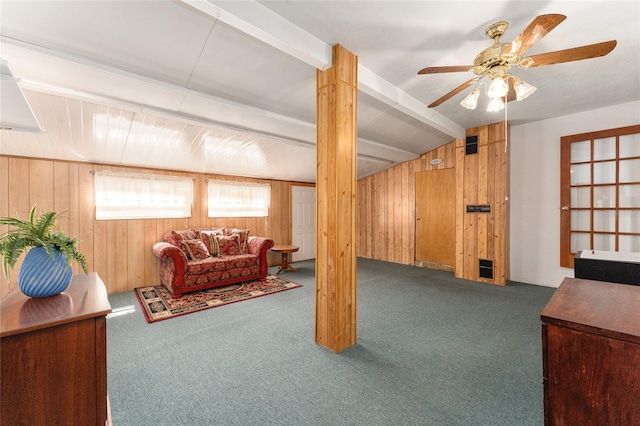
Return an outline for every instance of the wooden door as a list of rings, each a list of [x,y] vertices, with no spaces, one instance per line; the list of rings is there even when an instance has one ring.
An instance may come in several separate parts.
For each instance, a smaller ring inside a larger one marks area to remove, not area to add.
[[[429,266],[436,267],[442,266],[452,270],[455,263],[455,168],[416,172],[416,239],[415,243],[416,261],[425,263]]]

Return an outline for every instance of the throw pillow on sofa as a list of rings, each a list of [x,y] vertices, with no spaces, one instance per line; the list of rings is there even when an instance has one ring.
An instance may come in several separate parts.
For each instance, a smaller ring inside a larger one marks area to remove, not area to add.
[[[216,236],[217,241],[219,248],[219,255],[223,256],[230,255],[236,255],[241,254],[240,249],[239,243],[239,239],[238,235],[232,235],[230,236]]]
[[[238,229],[230,228],[232,229],[227,228],[225,231],[225,235],[229,236],[236,235],[238,236],[240,254],[243,254],[247,252],[247,242],[249,234],[249,229]]]
[[[196,230],[186,229],[188,230],[176,230],[172,231],[168,234],[168,238],[165,241],[180,247],[183,241],[188,240],[198,239],[199,237]]]
[[[224,236],[225,228],[221,228],[213,230],[200,230],[201,239],[204,243],[212,257],[215,257],[219,255],[219,248],[216,236]]]
[[[185,240],[181,242],[187,254],[189,260],[197,260],[204,259],[210,257],[210,253],[201,239],[193,239],[191,240]]]

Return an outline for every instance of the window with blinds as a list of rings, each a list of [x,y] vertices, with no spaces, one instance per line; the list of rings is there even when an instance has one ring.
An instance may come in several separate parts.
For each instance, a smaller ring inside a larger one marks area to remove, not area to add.
[[[269,215],[270,197],[270,184],[262,184],[246,182],[240,182],[216,180],[208,180],[208,217],[265,217]]]
[[[193,179],[160,175],[140,174],[101,171],[94,173],[94,198],[97,220],[119,219],[178,218],[191,217],[191,208],[193,201]]]

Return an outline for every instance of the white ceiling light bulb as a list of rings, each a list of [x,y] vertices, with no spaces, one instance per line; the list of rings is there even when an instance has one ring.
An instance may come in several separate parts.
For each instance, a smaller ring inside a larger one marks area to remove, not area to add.
[[[476,108],[478,99],[480,93],[480,89],[476,89],[472,91],[463,99],[463,101],[459,104],[464,107],[468,109],[473,110]]]
[[[490,98],[500,98],[506,96],[508,92],[509,88],[505,78],[501,76],[493,79],[491,84],[488,89],[487,94]]]
[[[504,101],[500,98],[491,98],[487,108],[488,113],[489,112],[496,112],[501,110],[505,108]]]
[[[536,87],[514,77],[514,89],[516,93],[516,98],[518,102],[526,98],[534,92],[536,91]]]

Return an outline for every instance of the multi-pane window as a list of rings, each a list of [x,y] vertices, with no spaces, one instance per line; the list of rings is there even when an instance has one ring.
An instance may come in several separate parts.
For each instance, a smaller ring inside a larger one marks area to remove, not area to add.
[[[575,254],[582,250],[616,251],[623,252],[640,252],[640,125],[565,137],[561,139],[561,266],[572,267]]]

